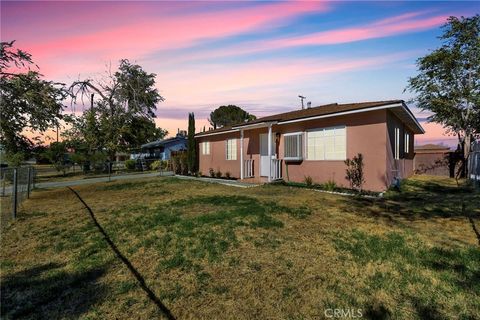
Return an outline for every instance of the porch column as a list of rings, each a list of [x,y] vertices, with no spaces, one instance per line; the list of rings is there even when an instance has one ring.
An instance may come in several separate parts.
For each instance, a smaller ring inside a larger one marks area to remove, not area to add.
[[[272,124],[269,124],[268,129],[268,157],[269,161],[268,162],[268,182],[271,182],[271,177],[272,161]]]
[[[244,140],[244,132],[242,128],[240,131],[240,179],[243,180],[244,178],[244,154],[243,150]]]

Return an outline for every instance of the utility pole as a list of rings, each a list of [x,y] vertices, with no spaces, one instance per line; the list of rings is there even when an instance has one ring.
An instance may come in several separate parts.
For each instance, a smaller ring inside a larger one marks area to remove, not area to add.
[[[301,95],[298,96],[301,100],[302,111],[304,108],[304,99],[306,99],[306,97]]]

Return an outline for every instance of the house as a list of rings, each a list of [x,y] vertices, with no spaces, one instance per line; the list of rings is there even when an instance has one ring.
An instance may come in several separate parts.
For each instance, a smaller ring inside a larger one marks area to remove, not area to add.
[[[455,165],[450,148],[446,146],[434,144],[428,144],[424,145],[414,146],[415,155],[414,158],[414,173],[424,174],[444,176],[453,176],[453,173]]]
[[[175,137],[159,140],[147,143],[141,146],[140,152],[131,154],[131,159],[160,160],[170,160],[172,152],[181,151],[187,150],[187,141],[186,132],[179,130]]]
[[[365,190],[382,191],[389,187],[396,178],[403,179],[413,174],[414,136],[425,132],[403,100],[384,101],[342,104],[337,103],[272,115],[229,127],[225,127],[196,134],[196,139],[199,145],[199,170],[205,174],[211,169],[224,173],[229,172],[231,176],[247,181],[258,182],[269,182],[279,179],[291,181],[303,182],[306,176],[310,176],[316,184],[334,180],[338,186],[350,186],[345,177],[345,159],[351,158],[361,152],[364,157]]]

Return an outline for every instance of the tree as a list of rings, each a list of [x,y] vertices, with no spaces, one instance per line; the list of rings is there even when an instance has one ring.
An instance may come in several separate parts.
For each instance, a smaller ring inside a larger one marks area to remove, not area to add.
[[[226,106],[221,106],[216,109],[210,113],[210,117],[209,121],[212,126],[216,129],[224,126],[228,126],[256,119],[256,116],[250,114],[241,108],[237,106],[233,105]]]
[[[187,146],[188,160],[187,158],[188,164],[188,170],[192,175],[196,170],[196,152],[195,137],[194,139],[195,133],[195,120],[194,113],[189,113],[188,130],[188,141]]]
[[[480,16],[476,15],[470,18],[460,17],[462,18],[450,17],[443,27],[444,31],[440,39],[443,40],[442,46],[429,54],[417,60],[418,75],[409,79],[408,90],[417,94],[414,100],[419,108],[433,112],[428,121],[440,123],[446,128],[448,132],[457,136],[463,156],[463,164],[459,173],[466,174],[466,165],[471,145],[471,141],[479,136],[480,130]]]
[[[62,172],[65,177],[66,171],[70,165],[70,164],[67,158],[67,147],[65,142],[53,142],[46,150],[44,154],[45,157],[50,160],[57,171]]]
[[[30,69],[30,67],[38,68],[33,62],[30,53],[14,48],[14,41],[10,42],[1,42],[0,47],[0,91],[1,95],[0,106],[2,111],[0,121],[0,142],[4,147],[7,153],[28,153],[34,143],[24,134],[27,130],[33,132],[43,132],[52,127],[58,127],[59,121],[62,117],[62,111],[64,107],[62,102],[68,95],[64,85],[60,83],[44,80],[39,72]]]
[[[94,81],[90,79],[74,82],[69,89],[75,99],[82,98],[90,94],[91,108],[80,117],[72,117],[71,121],[73,130],[71,136],[79,136],[91,152],[95,150],[105,150],[112,161],[116,153],[132,147],[136,147],[150,140],[161,138],[166,135],[166,131],[155,127],[154,123],[156,104],[165,100],[155,87],[155,74],[144,71],[141,66],[133,64],[124,59],[120,61],[119,69],[114,73],[109,72],[106,81]]]
[[[343,162],[347,165],[346,174],[345,178],[350,182],[350,187],[353,189],[357,189],[358,191],[362,190],[363,183],[365,182],[363,167],[364,169],[363,158],[363,154],[359,153],[351,159],[348,159]]]

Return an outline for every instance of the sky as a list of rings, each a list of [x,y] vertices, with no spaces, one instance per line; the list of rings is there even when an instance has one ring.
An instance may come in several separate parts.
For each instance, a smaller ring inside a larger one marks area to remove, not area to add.
[[[78,79],[102,79],[109,68],[115,70],[119,60],[125,58],[142,66],[146,71],[157,75],[156,86],[165,100],[157,106],[157,125],[168,130],[172,136],[180,129],[187,129],[189,111],[195,113],[197,131],[209,126],[207,120],[210,112],[220,105],[235,104],[258,117],[300,109],[300,94],[314,106],[336,102],[341,103],[397,99],[410,100],[414,94],[404,90],[409,78],[417,74],[415,60],[440,46],[441,27],[449,16],[471,16],[480,12],[479,2],[391,1],[332,1],[283,1],[279,2],[231,1],[82,1],[1,1],[1,41],[16,40],[17,47],[31,53],[42,74],[48,79],[69,84]],[[426,122],[429,113],[408,104],[427,132],[416,137],[416,144],[441,143],[454,147],[456,143],[456,137],[445,135],[441,125]],[[77,106],[74,111],[81,112],[84,106]],[[65,112],[74,112],[70,106]]]

